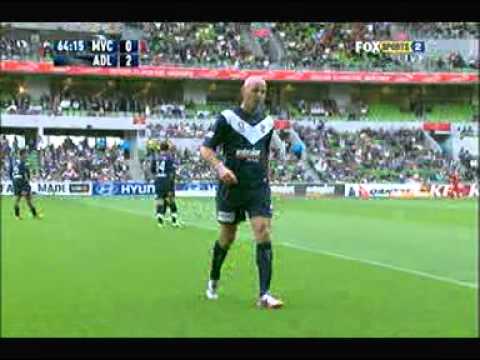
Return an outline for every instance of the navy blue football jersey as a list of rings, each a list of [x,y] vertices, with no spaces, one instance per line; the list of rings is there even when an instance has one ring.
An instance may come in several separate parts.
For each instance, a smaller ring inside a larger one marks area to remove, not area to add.
[[[221,147],[225,165],[234,172],[238,180],[238,186],[242,188],[255,188],[262,185],[268,184],[268,161],[271,141],[274,129],[274,121],[272,117],[264,115],[258,112],[254,114],[249,114],[245,112],[239,107],[232,110],[225,110],[217,118],[212,131],[207,134],[203,144],[205,146],[216,150],[217,147]]]
[[[13,160],[11,161],[10,170],[10,176],[13,181],[18,181],[20,180],[25,181],[29,181],[30,177],[30,172],[28,166],[25,161],[19,160]]]
[[[174,157],[170,154],[165,152],[154,156],[151,162],[151,171],[154,176],[158,178],[163,178],[174,179],[175,175],[175,161]]]

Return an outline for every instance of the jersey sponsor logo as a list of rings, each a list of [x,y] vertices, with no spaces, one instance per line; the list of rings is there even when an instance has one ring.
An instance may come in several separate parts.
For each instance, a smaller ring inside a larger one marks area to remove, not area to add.
[[[272,130],[274,125],[273,117],[268,116],[254,126],[250,125],[242,119],[235,113],[231,110],[224,110],[221,114],[224,116],[227,122],[236,132],[240,134],[250,142],[250,144],[254,145]]]
[[[13,163],[12,173],[12,177],[15,179],[22,179],[24,178],[24,174],[21,171],[20,166],[21,168],[21,162],[19,161],[15,161],[14,165]]]
[[[235,212],[230,212],[218,211],[217,216],[217,220],[221,222],[229,223],[233,223],[235,219]]]
[[[241,160],[258,161],[260,158],[261,152],[260,150],[240,149],[236,151],[236,158]]]

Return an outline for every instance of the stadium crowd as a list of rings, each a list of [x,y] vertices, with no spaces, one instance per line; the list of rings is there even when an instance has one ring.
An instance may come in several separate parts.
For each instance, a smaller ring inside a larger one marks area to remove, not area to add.
[[[154,139],[171,138],[194,138],[203,139],[208,131],[212,130],[213,124],[207,126],[203,124],[183,122],[178,122],[174,124],[163,125],[158,123],[154,124],[150,122],[147,126],[147,136]]]
[[[403,57],[384,55],[372,56],[360,55],[355,52],[355,41],[388,40],[404,40],[411,37],[410,33],[425,35],[420,38],[470,38],[479,32],[474,23],[422,23],[417,27],[410,23],[396,24],[395,29],[404,27],[404,31],[395,30],[392,22],[363,23],[338,23],[314,22],[306,23],[299,22],[293,23],[274,22],[268,23],[262,28],[257,28],[254,23],[219,23],[215,24],[197,23],[144,23],[144,30],[150,42],[151,63],[155,65],[166,63],[222,67],[229,66],[240,68],[273,68],[284,67],[291,68],[366,69],[394,69],[413,70],[423,66],[434,70],[479,69],[479,56],[474,54],[466,60],[458,52],[442,55],[416,57],[412,56]],[[273,56],[268,45],[269,39],[274,38],[278,40],[282,55]],[[246,46],[247,42],[242,36],[260,44],[261,50],[254,52],[252,46]],[[249,31],[241,32],[242,26]]]
[[[178,150],[175,151],[175,158],[179,165],[177,172],[177,180],[180,181],[187,182],[193,180],[215,180],[216,176],[215,171],[204,161],[200,157],[198,149],[190,149],[186,148],[182,151]]]
[[[462,126],[458,126],[457,129],[456,129],[459,134],[460,139],[462,139],[466,137],[472,137],[479,136],[480,132],[478,128],[479,127],[474,127],[471,125],[464,125]]]
[[[448,70],[470,68],[479,69],[479,54],[472,54],[470,58],[464,59],[459,52],[453,52],[444,55],[426,56],[417,57],[413,56],[402,57],[380,54],[375,56],[363,54],[358,54],[355,50],[355,41],[390,40],[396,39],[400,40],[410,38],[406,34],[401,32],[394,34],[392,30],[392,23],[382,22],[378,23],[273,23],[272,30],[282,39],[286,55],[283,63],[289,68],[303,67],[343,69],[348,68],[377,69],[392,70],[396,68],[407,70],[412,70],[427,66],[432,70]],[[444,31],[440,22],[433,26],[425,28],[440,32]],[[454,32],[459,39],[467,33],[463,32]],[[458,23],[463,24],[470,30],[474,28],[470,23]],[[418,32],[422,32],[421,27]]]
[[[319,124],[315,130],[296,123],[295,129],[306,145],[311,155],[311,163],[322,181],[355,182],[398,182],[419,181],[428,182],[445,181],[454,168],[460,168],[463,179],[469,181],[478,180],[478,168],[461,166],[462,162],[455,161],[439,152],[430,149],[421,130],[402,129],[393,131],[381,129],[378,131],[367,128],[355,133],[344,132],[340,133],[331,128],[326,128]]]
[[[150,60],[151,65],[169,64],[202,65],[217,67],[233,66],[238,68],[255,67],[264,67],[264,59],[254,55],[242,42],[241,23],[198,23],[192,22],[156,23],[144,23],[143,29],[149,42],[149,52],[153,55]]]
[[[31,54],[33,50],[28,41],[24,40],[17,40],[4,38],[0,37],[0,60],[5,60],[9,59],[16,60],[23,59],[27,57]]]
[[[123,149],[119,146],[105,147],[105,148],[89,146],[87,139],[75,145],[70,138],[66,137],[63,143],[57,146],[42,144],[37,144],[36,150],[30,150],[28,160],[30,164],[32,173],[32,180],[57,181],[71,180],[73,181],[96,180],[106,181],[121,180],[129,180],[130,178],[128,166]],[[9,180],[10,157],[18,157],[18,153],[19,147],[15,137],[11,144],[3,135],[0,141],[0,145],[2,164],[2,172],[1,176],[2,180]]]
[[[169,138],[195,139],[199,141],[189,149],[175,150],[176,161],[180,164],[177,175],[180,180],[212,180],[216,179],[215,173],[199,156],[198,145],[204,138],[207,132],[211,130],[213,125],[207,125],[181,122],[164,126],[160,124],[151,124],[147,125],[147,135],[149,139],[147,143],[147,152],[146,156],[142,161],[142,166],[145,173],[145,177],[148,178],[148,159],[157,142],[162,139]],[[300,160],[299,156],[292,151],[292,142],[288,134],[280,134],[286,146],[286,158],[282,159],[281,154],[279,149],[273,148],[270,156],[271,166],[271,171],[270,175],[273,182],[308,182],[313,181],[312,177],[307,176],[305,165]]]
[[[61,95],[60,94],[52,95],[43,94],[38,100],[32,100],[32,96],[22,90],[22,91],[13,96],[5,97],[2,101],[0,98],[0,110],[8,114],[35,115],[60,116],[91,116],[96,117],[111,116],[115,117],[122,116],[143,115],[149,118],[169,118],[178,119],[195,118],[202,119],[210,117],[211,115],[220,110],[220,106],[216,104],[202,105],[197,105],[192,102],[188,103],[183,103],[172,101],[167,101],[159,97],[147,98],[134,98],[122,95],[108,96],[86,96],[66,93]]]
[[[463,177],[469,180],[474,180],[478,182],[479,178],[479,167],[478,163],[479,159],[474,157],[469,151],[468,149],[461,148],[459,155],[459,161],[463,170]]]
[[[277,22],[265,23],[264,28],[257,28],[256,23],[234,23],[226,22],[210,23],[188,22],[145,22],[132,24],[142,32],[146,45],[142,45],[141,63],[149,65],[175,64],[179,65],[196,66],[248,68],[267,68],[271,69],[286,68],[351,69],[415,70],[424,69],[435,70],[480,69],[480,54],[472,54],[465,58],[457,52],[441,55],[432,52],[418,56],[397,57],[383,54],[376,56],[357,54],[355,50],[355,41],[423,39],[464,39],[479,38],[478,24],[470,22],[393,23],[389,22],[352,23],[304,22]],[[2,39],[0,43],[0,59],[19,59],[31,56],[51,59],[50,43],[42,41],[37,48],[27,41],[20,39]],[[118,34],[123,27],[123,23],[110,23],[108,28],[111,34]],[[108,34],[107,30],[95,23],[91,23],[92,33],[98,28],[98,33]],[[273,37],[278,48],[275,52],[268,44]],[[255,43],[260,44],[259,48],[255,49]]]
[[[480,35],[480,30],[477,23],[473,22],[415,22],[411,23],[407,22],[402,24],[405,31],[413,37],[420,36],[424,38],[437,39],[462,39],[469,38],[478,39]]]
[[[392,22],[363,23],[300,23],[274,23],[266,23],[265,28],[256,28],[254,23],[242,25],[250,30],[241,33],[241,24],[223,23],[212,24],[200,23],[144,23],[144,30],[151,42],[152,64],[169,63],[192,65],[203,65],[219,67],[230,66],[241,68],[255,67],[260,68],[277,68],[283,66],[290,68],[327,68],[331,69],[370,68],[414,70],[418,65],[437,70],[479,68],[479,56],[474,54],[468,59],[464,59],[458,51],[449,54],[423,57],[410,56],[405,58],[385,55],[371,56],[362,56],[355,52],[355,41],[386,40],[402,40],[410,38],[412,32],[423,38],[470,38],[479,33],[474,23],[420,23],[416,27],[412,23],[396,24],[396,28],[404,28],[404,31],[394,31]],[[272,36],[276,38],[282,49],[283,56],[272,56],[267,45]],[[240,39],[249,36],[252,42],[258,42],[262,50],[255,52]]]
[[[159,99],[139,100],[122,96],[110,97],[80,96],[65,94],[67,95],[42,95],[38,101],[32,101],[30,94],[21,93],[9,100],[0,101],[0,108],[8,114],[36,115],[67,116],[117,116],[131,114],[142,114],[154,117],[184,118],[187,116],[186,111],[186,105],[173,102],[169,103]]]
[[[102,85],[80,81],[75,81],[75,89],[69,89],[68,78],[61,85],[62,89],[43,93],[39,98],[33,99],[27,86],[20,81],[11,81],[0,98],[0,111],[9,114],[60,116],[91,116],[96,117],[143,116],[148,119],[161,119],[165,118],[182,119],[209,119],[219,113],[222,109],[236,105],[233,100],[203,104],[196,104],[192,101],[185,102],[170,100],[165,96],[152,92],[144,95],[139,89],[135,96],[131,96],[130,84],[120,85],[113,81]],[[403,120],[407,121],[422,120],[427,116],[450,120],[456,122],[468,122],[478,121],[478,107],[466,104],[437,102],[433,104],[412,93],[408,100],[409,109],[401,109],[399,104],[392,102],[370,102],[353,98],[340,106],[334,97],[303,100],[299,99],[269,106],[271,114],[280,118],[295,120],[305,119],[318,120],[353,120],[392,121]],[[96,84],[98,94],[91,89]],[[142,88],[149,88],[146,84]]]
[[[393,131],[365,129],[355,133],[340,133],[321,124],[313,129],[296,124],[294,128],[306,145],[310,157],[309,161],[321,181],[330,182],[390,182],[401,183],[411,181],[436,182],[446,181],[453,170],[459,169],[463,181],[478,181],[478,159],[462,148],[457,162],[439,152],[431,150],[427,145],[422,131],[405,129]],[[60,146],[37,144],[37,151],[30,152],[29,159],[34,180],[58,181],[67,180],[83,180],[122,181],[131,180],[126,156],[122,147],[118,145],[103,148],[96,146],[89,146],[87,140],[75,144],[67,137]],[[278,149],[273,149],[271,156],[271,179],[272,183],[307,182],[315,181],[313,177],[308,175],[305,163],[300,161],[300,155],[293,150],[292,141],[288,136],[281,136],[286,144],[286,159],[280,158]],[[217,179],[215,173],[199,156],[198,149],[193,147],[175,151],[176,160],[178,164],[177,179],[181,181]],[[164,129],[162,133],[153,134],[161,137],[196,138],[201,139],[206,130],[200,126],[181,125]],[[3,135],[0,139],[0,157],[2,161],[1,176],[2,180],[9,180],[9,157],[18,153],[19,147],[16,139],[10,144]],[[142,162],[145,178],[149,179],[147,157]]]
[[[66,180],[77,181],[97,180],[102,181],[122,181],[131,180],[128,163],[123,149],[120,145],[110,146],[89,146],[87,138],[76,144],[67,136],[62,143],[58,145],[37,143],[29,153],[28,161],[32,172],[32,180],[55,181],[62,181]],[[193,147],[175,151],[175,157],[178,164],[177,181],[206,180],[216,180],[216,174],[207,163],[200,159],[198,148]],[[281,159],[278,150],[273,150],[271,157],[271,177],[273,182],[313,181],[305,176],[305,167],[292,152],[288,152],[286,160]],[[192,138],[203,139],[208,128],[197,125],[179,124],[174,126],[164,127],[156,133],[152,132],[152,139],[179,138]],[[4,135],[0,139],[0,157],[2,161],[1,174],[1,180],[9,180],[10,157],[18,157],[19,145],[16,137],[10,143]],[[147,159],[151,153],[147,152],[147,156],[140,162],[144,172],[145,180],[150,178]],[[288,150],[291,144],[286,137]]]

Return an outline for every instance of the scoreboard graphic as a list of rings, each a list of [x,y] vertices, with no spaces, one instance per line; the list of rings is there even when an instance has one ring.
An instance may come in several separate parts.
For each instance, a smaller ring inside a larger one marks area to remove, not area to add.
[[[53,50],[54,54],[54,66],[83,65],[97,67],[139,67],[139,54],[140,40],[120,40],[98,39],[92,40],[61,40],[55,41]]]

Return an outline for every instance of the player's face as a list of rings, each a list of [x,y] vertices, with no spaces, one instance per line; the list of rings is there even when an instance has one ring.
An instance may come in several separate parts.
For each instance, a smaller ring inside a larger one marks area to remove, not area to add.
[[[266,83],[257,83],[253,85],[248,86],[243,89],[243,104],[245,109],[251,111],[256,109],[259,105],[263,105],[265,101],[266,95]]]

